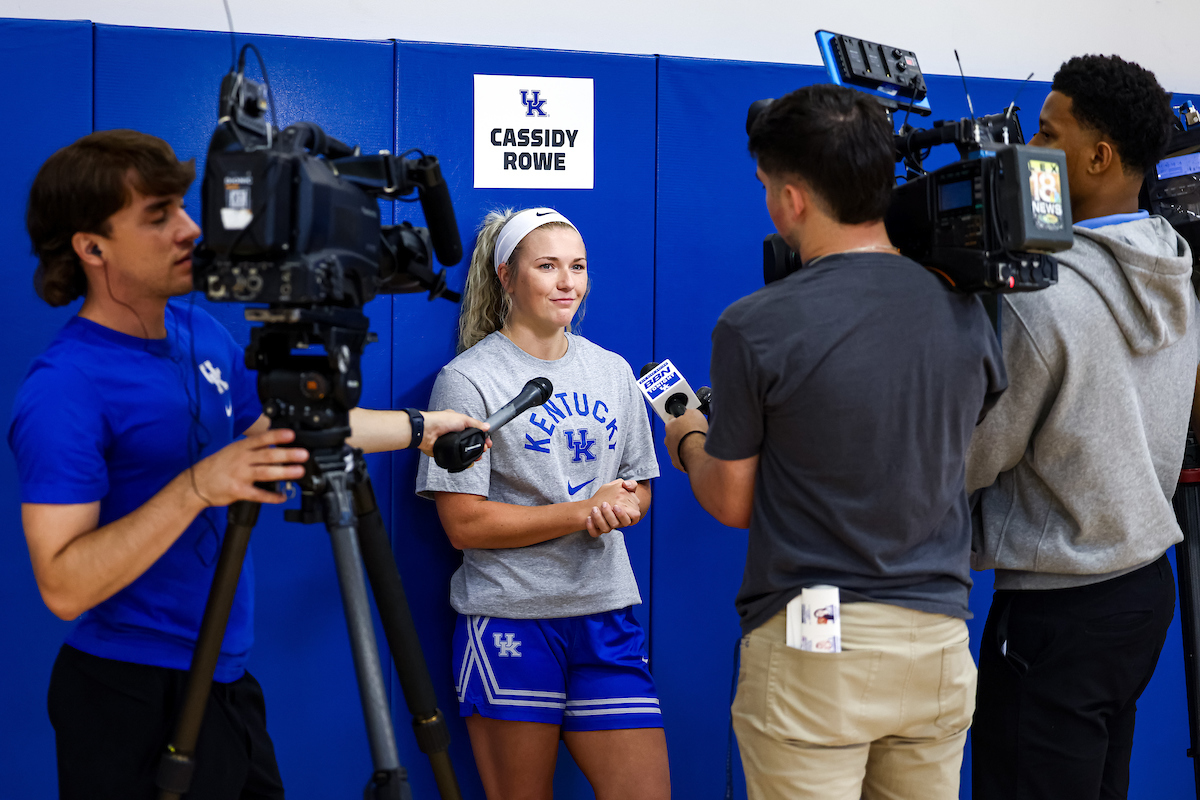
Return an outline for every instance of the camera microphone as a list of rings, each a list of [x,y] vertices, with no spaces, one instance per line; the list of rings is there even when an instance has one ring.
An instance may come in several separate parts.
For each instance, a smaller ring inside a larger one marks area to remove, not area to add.
[[[436,156],[424,155],[416,163],[413,171],[421,174],[418,193],[434,250],[439,262],[446,266],[453,266],[462,260],[462,246],[448,186],[444,179]]]
[[[488,434],[477,428],[469,428],[437,438],[433,448],[436,464],[452,473],[461,472],[470,466],[483,455]],[[509,422],[525,410],[548,401],[553,391],[552,383],[547,378],[537,377],[528,381],[519,394],[485,420],[490,427],[489,432],[493,432]]]

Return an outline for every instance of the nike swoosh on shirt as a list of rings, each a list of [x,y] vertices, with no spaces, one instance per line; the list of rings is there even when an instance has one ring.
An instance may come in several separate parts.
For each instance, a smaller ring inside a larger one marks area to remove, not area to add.
[[[568,483],[568,493],[572,496],[580,490],[589,484],[594,482],[595,478],[594,478],[578,486],[572,487],[569,480]]]
[[[552,212],[535,212],[535,217],[538,217],[547,215],[555,213],[556,212],[550,211]]]
[[[232,404],[231,399],[227,399],[225,405],[225,412],[228,417],[232,417]]]

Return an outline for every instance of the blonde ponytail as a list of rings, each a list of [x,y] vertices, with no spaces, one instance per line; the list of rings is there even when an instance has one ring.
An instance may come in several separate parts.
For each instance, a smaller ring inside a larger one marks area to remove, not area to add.
[[[488,213],[479,229],[465,284],[459,322],[458,352],[463,352],[484,338],[502,327],[511,308],[511,299],[504,290],[493,264],[497,238],[504,225],[517,211],[510,208]]]

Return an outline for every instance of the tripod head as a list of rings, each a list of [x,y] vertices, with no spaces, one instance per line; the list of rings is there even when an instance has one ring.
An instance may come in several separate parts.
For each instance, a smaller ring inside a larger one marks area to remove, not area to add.
[[[321,506],[328,484],[326,476],[331,472],[349,472],[353,461],[347,462],[346,440],[351,434],[349,410],[358,405],[362,390],[361,357],[365,345],[378,339],[369,329],[369,319],[358,310],[339,307],[309,308],[275,308],[245,310],[247,320],[265,323],[253,329],[246,353],[247,366],[258,371],[258,393],[272,428],[288,428],[296,431],[295,445],[309,450],[305,476],[298,483],[301,490],[301,508],[284,510],[285,520],[312,524],[325,519]],[[324,348],[324,355],[298,352],[317,347]]]

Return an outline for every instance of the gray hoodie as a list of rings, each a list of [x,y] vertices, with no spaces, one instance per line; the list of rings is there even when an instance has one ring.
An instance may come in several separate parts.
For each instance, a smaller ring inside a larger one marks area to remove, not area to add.
[[[1005,296],[1002,316],[1004,357],[1011,384],[975,432],[968,454],[967,491],[981,489],[971,565],[976,569],[996,568],[996,589],[1051,589],[1084,585],[1112,578],[1154,561],[1182,537],[1171,504],[1180,471],[1200,353],[1200,326],[1191,282],[1192,260],[1188,244],[1159,216],[1093,229],[1075,227],[1074,247],[1060,256],[1059,284],[1041,292]]]

